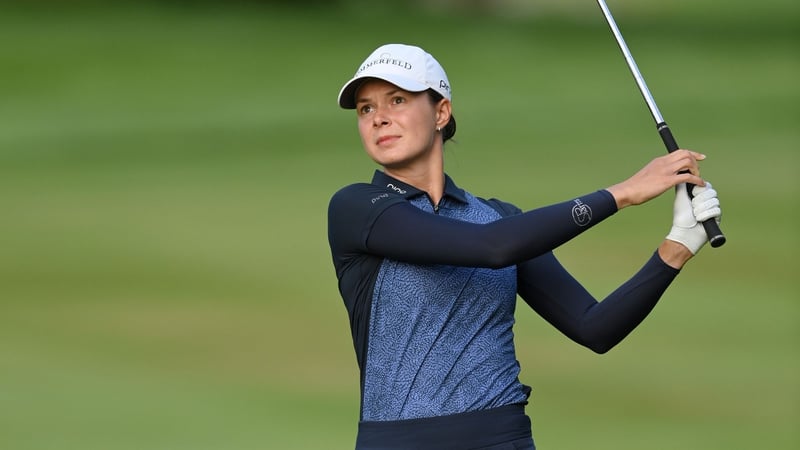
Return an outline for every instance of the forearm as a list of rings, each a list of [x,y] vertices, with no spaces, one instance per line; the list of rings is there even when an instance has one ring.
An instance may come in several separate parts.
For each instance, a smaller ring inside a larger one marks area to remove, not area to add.
[[[625,338],[652,310],[665,290],[678,274],[678,270],[665,264],[655,253],[635,275],[601,302],[596,301],[550,254],[518,266],[518,286],[520,295],[538,313],[566,336],[598,353],[605,353]]]
[[[591,342],[595,351],[602,353],[609,350],[618,344],[646,318],[679,272],[677,269],[664,263],[658,255],[653,255],[649,261],[631,278],[603,300],[587,311],[584,317],[586,338]]]

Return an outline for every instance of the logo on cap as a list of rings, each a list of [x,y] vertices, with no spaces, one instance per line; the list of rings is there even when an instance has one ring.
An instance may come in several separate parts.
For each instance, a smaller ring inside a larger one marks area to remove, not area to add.
[[[364,63],[359,69],[356,73],[356,75],[360,74],[370,68],[376,65],[381,65],[381,64],[397,66],[404,69],[409,70],[413,68],[412,64],[407,62],[403,60],[393,58],[390,53],[382,53],[379,58]]]

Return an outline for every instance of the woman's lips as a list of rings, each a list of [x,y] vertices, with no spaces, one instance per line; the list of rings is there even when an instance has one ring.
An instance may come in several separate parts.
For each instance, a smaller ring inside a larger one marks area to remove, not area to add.
[[[401,136],[394,135],[390,135],[388,136],[383,136],[378,138],[377,143],[379,145],[386,145],[391,143],[399,139],[400,137]]]

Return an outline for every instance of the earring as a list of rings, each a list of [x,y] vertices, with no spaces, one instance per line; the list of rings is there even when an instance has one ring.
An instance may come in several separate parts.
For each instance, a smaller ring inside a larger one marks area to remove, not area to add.
[[[438,127],[437,125],[436,130],[438,132],[440,132],[441,131],[441,127]]]

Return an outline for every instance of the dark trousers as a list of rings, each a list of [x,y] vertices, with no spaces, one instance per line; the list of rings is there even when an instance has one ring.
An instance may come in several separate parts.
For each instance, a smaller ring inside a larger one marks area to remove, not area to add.
[[[393,421],[360,422],[356,450],[535,450],[529,417],[524,413],[524,405],[518,404],[491,409],[436,417]]]
[[[521,439],[510,442],[503,443],[487,447],[483,447],[473,450],[536,450],[533,439],[531,438],[524,438],[526,439]]]

